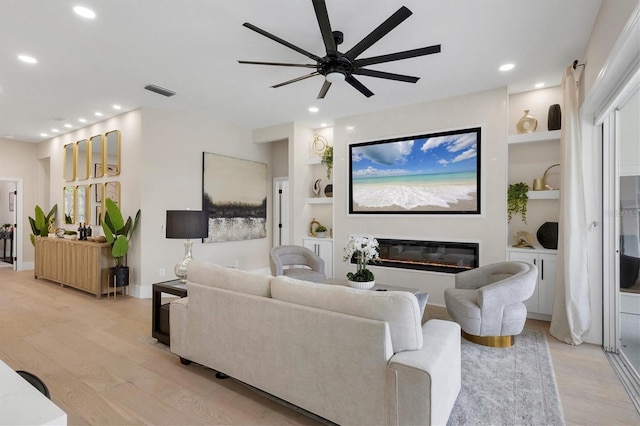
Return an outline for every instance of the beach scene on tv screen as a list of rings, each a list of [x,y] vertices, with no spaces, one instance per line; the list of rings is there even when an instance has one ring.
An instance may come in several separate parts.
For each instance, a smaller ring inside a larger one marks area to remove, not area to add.
[[[392,212],[479,213],[478,202],[478,138],[479,132],[474,129],[451,134],[424,135],[420,137],[351,145],[351,211],[355,213],[360,212]]]

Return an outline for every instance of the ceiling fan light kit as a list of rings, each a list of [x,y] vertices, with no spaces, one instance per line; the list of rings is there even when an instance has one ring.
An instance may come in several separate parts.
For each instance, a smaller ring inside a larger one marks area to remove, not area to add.
[[[317,97],[319,99],[324,98],[332,84],[345,81],[365,96],[369,97],[375,94],[353,76],[358,75],[411,83],[416,83],[420,77],[398,74],[365,68],[365,66],[379,64],[433,54],[441,52],[441,45],[436,45],[367,58],[357,59],[360,55],[410,16],[412,12],[407,8],[403,6],[354,46],[344,53],[338,51],[338,46],[344,41],[344,34],[340,31],[333,31],[331,27],[325,1],[321,0],[312,0],[314,9],[326,51],[325,56],[320,57],[253,25],[245,22],[244,26],[315,61],[315,64],[304,64],[250,61],[237,61],[242,64],[314,68],[314,72],[277,84],[270,87],[276,88],[319,75],[323,76],[325,80]]]

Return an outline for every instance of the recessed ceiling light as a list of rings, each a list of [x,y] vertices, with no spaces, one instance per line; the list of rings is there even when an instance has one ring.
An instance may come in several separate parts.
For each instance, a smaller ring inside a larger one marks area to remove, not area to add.
[[[97,112],[94,113],[95,116],[102,117],[103,115],[103,113],[97,111]]]
[[[73,126],[71,124],[67,123],[68,124],[64,124],[64,127],[68,128],[72,128]]]
[[[55,128],[52,128],[51,131],[55,133],[59,132],[59,129]]]
[[[354,130],[354,126],[348,126],[345,128],[349,131],[350,131]]]
[[[117,110],[121,110],[122,107],[119,105],[115,104],[111,106],[113,107],[113,109]]]
[[[46,133],[40,133],[40,136],[44,137],[48,137],[49,135]]]
[[[82,123],[86,123],[87,121],[87,120],[83,118],[79,118],[78,121]]]
[[[314,106],[308,108],[309,113],[310,112],[315,113],[319,111],[319,108],[317,107],[312,107]]]
[[[18,58],[20,61],[31,64],[35,64],[38,62],[37,59],[31,56],[27,55],[19,55]]]
[[[321,127],[324,127],[322,128],[327,127],[327,123],[321,123]]]
[[[535,88],[541,88],[545,86],[545,83],[544,82],[540,82],[536,84],[535,83]]]
[[[515,65],[511,63],[507,63],[499,67],[499,70],[502,71],[507,71],[512,70],[515,66]]]
[[[90,19],[94,19],[96,16],[95,12],[92,10],[82,6],[76,6],[72,9],[76,14],[84,18]]]

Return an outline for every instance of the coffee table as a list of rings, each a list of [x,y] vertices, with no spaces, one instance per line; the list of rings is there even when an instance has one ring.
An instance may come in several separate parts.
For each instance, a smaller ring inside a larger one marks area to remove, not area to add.
[[[395,286],[377,283],[370,289],[361,291],[401,291],[408,292],[416,296],[421,313],[421,316],[423,316],[427,303],[429,294],[419,289]],[[330,278],[322,282],[325,284],[340,285],[349,287],[348,282],[346,279],[341,280],[341,279]]]

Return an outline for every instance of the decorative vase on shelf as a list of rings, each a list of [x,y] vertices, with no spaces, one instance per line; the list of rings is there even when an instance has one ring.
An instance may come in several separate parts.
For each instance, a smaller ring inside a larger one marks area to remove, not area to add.
[[[524,116],[518,121],[516,125],[516,129],[519,134],[526,133],[530,133],[535,131],[537,126],[538,120],[528,114],[530,110],[524,110]]]
[[[321,187],[321,179],[317,179],[314,183],[312,189],[315,196],[316,197],[318,197],[320,193]]]
[[[324,189],[324,193],[326,197],[332,197],[333,195],[333,185],[331,184],[327,184]]]
[[[548,114],[548,121],[547,126],[549,131],[560,130],[561,128],[561,108],[559,104],[554,104],[549,107]]]

